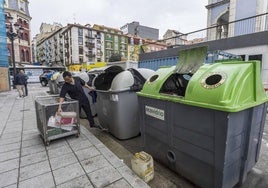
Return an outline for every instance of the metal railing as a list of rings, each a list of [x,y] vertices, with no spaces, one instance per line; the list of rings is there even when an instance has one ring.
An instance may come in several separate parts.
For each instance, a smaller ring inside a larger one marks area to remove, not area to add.
[[[166,39],[160,40],[161,41],[165,41],[173,39],[181,39],[178,44],[173,45],[173,46],[184,45],[188,45],[203,42],[222,39],[227,38],[244,35],[250,34],[258,32],[267,31],[268,29],[268,12],[266,13],[265,13],[250,17],[233,21],[224,24],[220,24],[206,28],[187,33],[171,37]]]

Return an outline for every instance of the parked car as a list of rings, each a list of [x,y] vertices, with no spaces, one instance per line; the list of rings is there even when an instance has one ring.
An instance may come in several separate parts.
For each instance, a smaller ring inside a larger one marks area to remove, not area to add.
[[[40,82],[42,86],[47,86],[48,82],[51,78],[52,76],[55,72],[56,71],[50,70],[45,70],[39,77]]]

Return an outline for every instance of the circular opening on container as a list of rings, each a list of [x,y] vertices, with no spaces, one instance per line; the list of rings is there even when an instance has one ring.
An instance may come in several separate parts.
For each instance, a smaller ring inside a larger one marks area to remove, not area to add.
[[[168,151],[167,153],[167,157],[169,161],[173,163],[176,162],[176,157],[174,152],[172,151]]]
[[[149,80],[149,82],[154,82],[156,80],[158,80],[156,79],[160,76],[158,75],[153,75]]]
[[[212,85],[216,85],[218,83],[222,80],[222,75],[218,74],[213,74],[215,75],[212,75],[208,77],[207,78],[205,81],[206,84],[212,86]]]

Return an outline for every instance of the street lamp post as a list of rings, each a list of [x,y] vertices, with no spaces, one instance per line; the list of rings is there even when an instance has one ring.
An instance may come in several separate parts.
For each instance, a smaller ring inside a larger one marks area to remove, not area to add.
[[[15,23],[12,23],[13,19],[14,18],[10,16],[6,16],[6,18],[9,22],[6,26],[7,36],[11,42],[12,52],[12,56],[13,72],[13,89],[15,89],[15,84],[14,82],[16,74],[16,69],[15,58],[14,41],[17,37],[20,37],[20,32],[21,34],[24,30],[24,28],[20,27],[19,24]],[[15,30],[13,28],[14,26]]]

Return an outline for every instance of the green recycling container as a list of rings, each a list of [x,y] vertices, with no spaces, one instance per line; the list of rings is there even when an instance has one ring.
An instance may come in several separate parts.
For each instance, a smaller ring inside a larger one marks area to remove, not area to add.
[[[152,155],[155,159],[165,164],[171,169],[185,177],[197,185],[205,188],[214,187],[232,187],[238,183],[243,183],[247,176],[247,173],[251,170],[258,160],[265,121],[267,103],[268,99],[264,91],[260,75],[260,63],[256,61],[225,60],[203,65],[203,61],[206,55],[206,47],[203,48],[186,50],[179,54],[179,63],[176,67],[164,68],[158,70],[155,75],[148,79],[143,88],[138,94],[141,131],[145,151]]]

